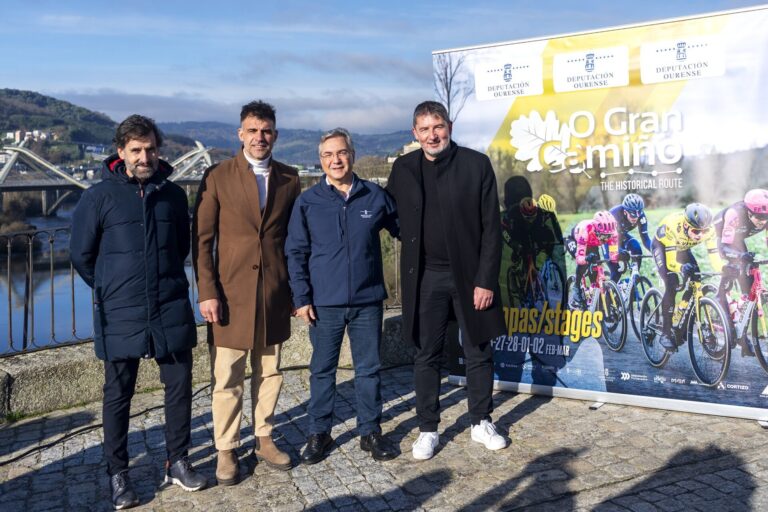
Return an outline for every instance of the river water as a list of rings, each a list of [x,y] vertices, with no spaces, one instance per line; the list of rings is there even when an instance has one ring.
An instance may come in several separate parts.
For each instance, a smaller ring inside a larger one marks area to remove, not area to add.
[[[23,255],[14,252],[10,274],[3,259],[0,275],[0,354],[27,349],[49,346],[53,344],[92,338],[93,332],[91,290],[76,273],[71,273],[67,260],[69,238],[67,233],[54,237],[53,244],[49,244],[47,236],[38,237],[42,243],[35,257],[47,261],[51,246],[56,256],[54,268],[36,266],[32,276],[31,288],[25,277],[26,271]],[[70,226],[73,205],[66,205],[59,209],[57,216],[49,217],[30,217],[27,221],[39,230]],[[188,259],[185,268],[190,284],[190,298],[196,305],[196,291],[191,263]],[[202,321],[196,310],[197,321]]]

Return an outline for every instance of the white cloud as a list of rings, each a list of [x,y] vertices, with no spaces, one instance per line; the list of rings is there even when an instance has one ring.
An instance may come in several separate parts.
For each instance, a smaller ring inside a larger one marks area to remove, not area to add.
[[[282,94],[265,94],[258,97],[276,106],[279,127],[317,129],[327,129],[336,126],[343,126],[357,133],[386,133],[409,128],[412,111],[416,104],[430,97],[429,90],[413,89],[410,93],[380,94],[342,89],[329,89],[319,91],[314,95],[299,94],[288,91]],[[159,122],[204,121],[216,121],[228,123],[237,123],[241,105],[257,97],[243,97],[231,102],[219,102],[202,97],[179,93],[171,95],[135,94],[114,89],[72,90],[44,93],[102,113],[119,122],[130,114],[139,113],[153,118]]]

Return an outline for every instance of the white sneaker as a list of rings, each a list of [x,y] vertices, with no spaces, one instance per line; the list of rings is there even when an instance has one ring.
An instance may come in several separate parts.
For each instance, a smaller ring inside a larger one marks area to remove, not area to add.
[[[507,441],[502,436],[497,433],[493,424],[486,420],[482,420],[480,424],[471,427],[471,439],[482,444],[489,450],[497,450],[505,448],[507,445]]]
[[[439,436],[437,432],[421,432],[417,440],[412,444],[412,454],[415,459],[420,460],[427,460],[433,457],[435,448],[436,448],[439,442]]]

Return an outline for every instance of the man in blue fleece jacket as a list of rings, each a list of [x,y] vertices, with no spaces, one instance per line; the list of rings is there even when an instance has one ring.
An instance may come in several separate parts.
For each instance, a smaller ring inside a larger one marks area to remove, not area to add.
[[[330,433],[335,395],[335,378],[343,335],[346,328],[349,335],[355,373],[355,389],[357,400],[357,427],[361,437],[360,446],[377,460],[388,460],[396,456],[396,451],[381,434],[380,422],[382,411],[379,370],[383,310],[382,303],[387,296],[383,276],[379,231],[385,227],[394,237],[399,233],[394,202],[382,188],[353,174],[354,148],[349,131],[338,127],[321,136],[319,154],[325,178],[302,194],[295,203],[289,224],[286,248],[290,285],[297,316],[307,322],[313,350],[310,365],[310,435],[301,459],[307,464],[317,463],[327,455],[333,443]]]

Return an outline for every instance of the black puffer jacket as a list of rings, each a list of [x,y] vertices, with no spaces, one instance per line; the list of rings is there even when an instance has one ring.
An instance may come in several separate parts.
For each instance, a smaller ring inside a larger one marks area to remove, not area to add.
[[[127,358],[160,357],[193,347],[196,343],[196,329],[188,292],[189,285],[184,269],[184,261],[190,249],[190,234],[186,195],[180,187],[167,180],[172,170],[168,163],[160,160],[160,167],[153,177],[142,185],[126,175],[124,162],[116,154],[104,161],[101,182],[86,190],[77,206],[72,219],[71,258],[74,267],[86,283],[94,289],[95,297],[94,313],[95,351],[100,359],[113,361]]]

